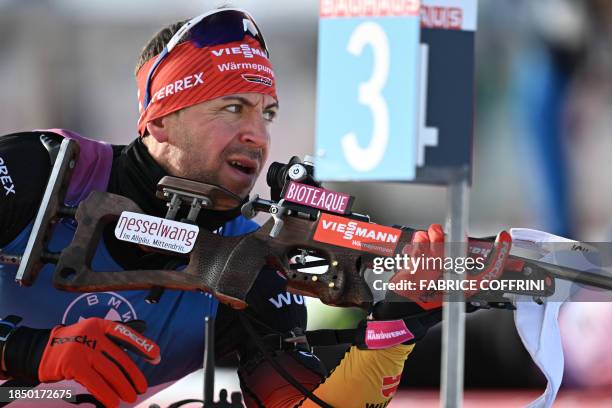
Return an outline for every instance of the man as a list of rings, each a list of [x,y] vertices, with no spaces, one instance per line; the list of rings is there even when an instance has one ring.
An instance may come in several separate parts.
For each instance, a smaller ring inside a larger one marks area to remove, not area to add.
[[[0,324],[8,334],[0,344],[0,374],[31,383],[76,380],[106,406],[117,406],[122,400],[131,404],[144,397],[148,387],[154,392],[200,367],[202,361],[204,316],[216,315],[217,353],[237,352],[240,358],[239,376],[247,405],[273,407],[330,405],[340,407],[386,406],[395,392],[404,363],[416,340],[383,350],[360,350],[353,346],[330,376],[317,358],[304,348],[271,346],[265,354],[255,347],[246,322],[265,339],[306,327],[306,312],[303,302],[277,305],[270,301],[286,291],[284,278],[273,269],[263,269],[247,299],[249,306],[246,312],[237,312],[205,294],[167,290],[155,305],[145,303],[146,291],[134,291],[76,294],[57,291],[51,284],[52,265],[45,266],[34,286],[23,289],[13,282],[15,267],[4,266],[0,278],[0,313],[24,318],[21,326],[11,317]],[[159,32],[143,50],[137,69],[140,108],[139,137],[127,146],[107,146],[64,130],[26,132],[0,137],[0,155],[6,174],[10,174],[13,191],[0,200],[0,248],[7,253],[22,253],[51,166],[48,151],[52,151],[65,136],[80,141],[81,153],[68,194],[68,201],[75,205],[93,189],[124,195],[138,204],[146,214],[164,217],[166,204],[155,197],[155,185],[166,174],[219,185],[246,199],[268,156],[270,141],[268,129],[278,110],[274,74],[260,29],[245,11],[221,8],[186,22],[175,23]],[[148,269],[176,266],[175,257],[147,252],[113,238],[113,228],[107,228],[92,263],[94,270]],[[196,224],[226,237],[254,231],[258,226],[242,217],[239,208],[229,211],[201,211]],[[70,242],[75,226],[69,222],[61,222],[54,231],[50,249],[59,251]],[[444,240],[439,225],[417,236],[423,242]],[[278,363],[303,386],[300,390],[272,369]],[[396,317],[382,305],[374,311],[374,318]],[[136,365],[123,349],[137,353]]]

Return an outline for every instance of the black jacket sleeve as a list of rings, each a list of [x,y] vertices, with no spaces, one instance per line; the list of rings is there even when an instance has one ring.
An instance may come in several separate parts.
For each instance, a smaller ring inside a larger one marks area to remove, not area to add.
[[[0,249],[8,244],[32,221],[36,214],[46,186],[52,165],[49,152],[41,140],[41,132],[23,132],[1,136],[0,137]],[[53,135],[57,137],[61,141],[61,136]]]

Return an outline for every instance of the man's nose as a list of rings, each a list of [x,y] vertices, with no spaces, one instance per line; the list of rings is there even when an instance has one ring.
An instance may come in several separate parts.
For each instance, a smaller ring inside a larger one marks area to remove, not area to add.
[[[265,148],[269,145],[269,134],[266,121],[261,115],[261,113],[253,112],[247,117],[245,117],[241,127],[240,136],[240,141],[243,143],[248,144],[254,147]]]

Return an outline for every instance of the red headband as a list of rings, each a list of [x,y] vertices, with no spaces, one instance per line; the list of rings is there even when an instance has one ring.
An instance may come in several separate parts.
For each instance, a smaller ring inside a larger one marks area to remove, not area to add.
[[[244,40],[210,47],[197,48],[191,41],[178,44],[159,66],[153,76],[151,86],[151,101],[147,109],[143,111],[144,97],[148,73],[156,57],[151,58],[140,69],[137,74],[139,108],[138,133],[143,136],[148,122],[183,108],[220,97],[240,93],[256,93],[265,94],[277,99],[274,74],[270,62],[256,40],[246,36]]]

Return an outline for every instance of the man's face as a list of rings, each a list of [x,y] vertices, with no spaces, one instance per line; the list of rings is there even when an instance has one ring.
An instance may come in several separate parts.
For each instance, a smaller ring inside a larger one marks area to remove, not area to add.
[[[167,158],[173,175],[222,186],[243,198],[250,192],[268,157],[270,140],[269,133],[269,126],[277,114],[278,105],[274,99],[267,95],[252,93],[245,93],[222,97],[186,108],[168,116],[166,123],[168,127],[168,142],[171,152]]]

